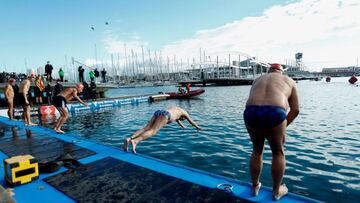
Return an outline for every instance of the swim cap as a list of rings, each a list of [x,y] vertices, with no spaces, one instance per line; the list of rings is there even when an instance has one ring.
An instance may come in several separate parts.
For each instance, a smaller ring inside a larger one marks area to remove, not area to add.
[[[79,83],[76,85],[76,88],[81,88],[82,90],[84,86],[82,85],[84,84]]]
[[[271,64],[270,68],[282,71],[283,73],[284,71],[284,69],[282,65],[277,63],[273,63],[275,64]]]

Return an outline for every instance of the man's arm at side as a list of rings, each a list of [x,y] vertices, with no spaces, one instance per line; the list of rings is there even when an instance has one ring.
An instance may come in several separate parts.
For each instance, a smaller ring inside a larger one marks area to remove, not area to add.
[[[297,90],[295,84],[292,89],[291,95],[288,100],[290,108],[290,110],[287,116],[287,126],[291,124],[289,123],[292,123],[294,119],[298,116],[299,112],[299,106]]]
[[[6,98],[10,98],[10,91],[9,87],[10,89],[9,85],[6,85],[5,88],[5,94]]]
[[[26,81],[26,85],[25,83],[23,89],[22,93],[25,100],[25,102],[28,106],[29,102],[28,99],[28,95],[27,95],[30,88],[31,83],[29,82],[31,81]]]

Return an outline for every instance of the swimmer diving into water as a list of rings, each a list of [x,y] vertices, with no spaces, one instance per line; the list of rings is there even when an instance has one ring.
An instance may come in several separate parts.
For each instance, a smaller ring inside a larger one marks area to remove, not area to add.
[[[154,114],[151,119],[146,126],[141,129],[137,131],[130,137],[125,139],[123,147],[124,151],[128,151],[128,146],[131,142],[133,154],[134,153],[136,153],[136,147],[139,142],[147,139],[153,136],[164,126],[174,121],[176,121],[180,127],[185,128],[186,128],[182,122],[185,119],[198,130],[203,130],[192,120],[187,112],[181,108],[177,107],[171,107],[166,110],[157,110]]]

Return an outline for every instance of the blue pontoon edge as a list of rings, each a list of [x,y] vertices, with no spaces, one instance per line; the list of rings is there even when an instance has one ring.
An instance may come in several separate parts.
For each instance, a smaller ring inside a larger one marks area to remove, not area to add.
[[[53,137],[60,139],[67,142],[71,142],[79,146],[96,152],[97,154],[79,160],[81,163],[86,164],[107,157],[112,157],[119,160],[136,165],[164,174],[180,179],[210,188],[217,189],[217,185],[225,183],[233,186],[232,191],[233,195],[246,200],[258,202],[273,202],[271,189],[263,186],[257,197],[253,197],[251,194],[251,184],[228,178],[207,172],[176,164],[171,163],[161,160],[143,155],[135,154],[124,152],[120,149],[100,144],[93,141],[90,141],[75,137],[70,134],[61,135],[56,133],[51,129],[46,128],[39,126],[25,126],[23,122],[17,121],[11,121],[5,117],[0,117],[0,122],[9,125],[32,130],[33,132],[46,134]],[[42,180],[45,178],[58,174],[67,170],[66,168],[62,168],[58,171],[50,174],[41,174],[38,180],[24,185],[19,186],[14,188],[15,195],[14,197],[16,201],[20,203],[33,202],[62,202],[75,202],[75,201]],[[298,195],[290,193],[277,202],[321,202],[316,200]],[[0,174],[0,182],[5,188],[4,171],[3,166],[1,161]],[[4,153],[0,152],[0,158],[2,159],[9,158]]]

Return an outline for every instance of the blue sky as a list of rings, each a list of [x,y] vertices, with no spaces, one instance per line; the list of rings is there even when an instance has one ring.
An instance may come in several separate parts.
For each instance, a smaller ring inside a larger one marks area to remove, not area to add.
[[[35,69],[40,66],[44,66],[49,59],[55,67],[64,66],[66,54],[69,62],[72,56],[81,61],[88,61],[94,58],[94,43],[98,48],[98,60],[107,61],[110,57],[110,53],[119,53],[123,55],[123,44],[137,46],[144,45],[146,49],[160,50],[171,55],[182,52],[197,53],[199,48],[222,51],[227,47],[232,50],[241,51],[270,60],[283,60],[293,56],[295,52],[310,49],[320,51],[313,47],[326,47],[333,39],[324,37],[327,30],[318,30],[315,23],[304,22],[305,26],[298,21],[295,27],[299,29],[294,35],[314,28],[317,32],[310,33],[307,39],[289,39],[285,45],[288,49],[284,52],[284,47],[275,55],[272,47],[265,49],[268,44],[277,46],[282,39],[270,38],[265,39],[265,35],[254,36],[250,33],[267,33],[262,29],[271,26],[282,29],[282,25],[294,20],[293,16],[301,18],[306,14],[295,11],[302,10],[307,11],[313,9],[312,16],[320,11],[319,23],[323,23],[324,16],[330,18],[332,14],[327,14],[320,1],[310,0],[288,1],[278,0],[155,0],[14,0],[8,1],[0,0],[0,72],[5,66],[7,70],[25,71],[25,58],[28,68]],[[344,8],[344,12],[339,14],[341,20],[355,19],[354,13],[348,11],[359,7],[356,1],[348,0],[346,4],[335,0],[321,1],[327,5],[333,5],[326,10]],[[308,62],[312,65],[320,64],[338,64],[331,60],[325,63],[321,57],[315,57]],[[340,21],[334,23],[332,28],[344,24]],[[215,46],[209,46],[205,43],[210,40]],[[348,47],[351,38],[342,46]],[[286,13],[284,17],[273,13]],[[349,24],[357,29],[359,24]],[[340,39],[340,35],[336,34],[332,36]],[[192,51],[188,51],[190,41]],[[95,28],[94,32],[90,29],[91,25]],[[295,30],[289,29],[289,35]],[[351,56],[354,62],[356,55]],[[358,51],[354,47],[351,51]],[[303,57],[309,56],[306,52]],[[237,41],[240,37],[243,41]],[[109,25],[104,24],[109,21]]]
[[[149,48],[153,50],[158,49],[169,43],[190,37],[198,30],[213,28],[243,17],[259,15],[267,7],[275,3],[284,2],[277,0],[250,0],[246,1],[230,0],[123,0],[50,0],[15,0],[7,1],[1,0],[0,5],[0,30],[1,34],[0,43],[0,64],[1,70],[5,64],[8,69],[22,70],[25,66],[24,62],[25,58],[29,67],[44,65],[48,59],[55,65],[64,65],[65,55],[69,58],[73,56],[81,60],[93,57],[94,53],[93,45],[97,43],[99,58],[107,57],[106,52],[102,43],[103,31],[108,28],[114,29],[123,41],[130,41],[136,34],[149,43]],[[105,26],[105,21],[109,22],[109,26]],[[89,29],[94,25],[95,31]]]

